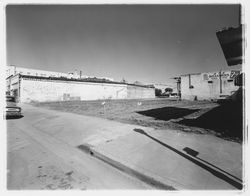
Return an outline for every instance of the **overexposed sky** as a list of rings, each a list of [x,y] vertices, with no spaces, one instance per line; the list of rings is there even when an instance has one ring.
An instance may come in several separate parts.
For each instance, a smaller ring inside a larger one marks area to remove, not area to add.
[[[7,39],[7,64],[20,66],[28,68],[67,72],[81,69],[84,75],[111,77],[118,81],[124,78],[130,82],[137,81],[151,83],[168,83],[174,77],[181,74],[233,69],[237,70],[238,66],[228,67],[216,36],[216,31],[220,30],[225,27],[238,26],[239,22],[239,5],[223,5],[216,4],[212,5],[8,5],[6,9]]]

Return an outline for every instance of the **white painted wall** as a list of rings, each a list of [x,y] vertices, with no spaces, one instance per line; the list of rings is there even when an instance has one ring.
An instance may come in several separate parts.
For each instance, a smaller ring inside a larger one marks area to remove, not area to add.
[[[67,94],[71,97],[75,98],[79,98],[79,100],[87,100],[110,99],[115,99],[138,98],[154,98],[154,88],[145,88],[139,87],[143,89],[143,93],[139,94],[139,96],[135,95],[128,98],[128,89],[126,84],[117,84],[97,83],[83,82],[63,81],[41,80],[36,80],[26,79],[22,78],[20,82],[20,102],[27,102],[36,101],[40,102],[49,101],[61,101],[65,100],[65,94]]]
[[[194,100],[194,97],[197,96],[199,100],[202,99],[209,99],[210,97],[208,84],[203,82],[202,81],[202,77],[199,73],[199,75],[191,75],[191,85],[195,88],[190,89],[189,86],[189,76],[182,76],[181,79],[181,95],[182,99]]]
[[[134,86],[128,85],[127,88],[127,97],[128,99],[132,99],[149,98],[155,98],[155,90],[150,88],[146,88],[138,86]]]
[[[126,85],[92,83],[74,82],[56,81],[42,80],[38,81],[27,79],[21,79],[21,89],[20,87],[21,94],[21,102],[40,101],[63,101],[64,94],[68,94],[72,97],[80,97],[80,100],[86,100],[109,99],[122,99],[127,97],[127,92]]]
[[[204,73],[198,74],[192,74],[190,75],[191,79],[191,85],[195,88],[189,88],[189,76],[187,75],[181,76],[181,93],[182,99],[194,100],[195,96],[196,96],[198,100],[216,99],[220,98],[221,95],[230,95],[238,89],[239,87],[234,85],[234,81],[233,80],[235,76],[235,72],[234,70],[232,71],[226,71],[222,72],[221,81],[222,79],[222,93],[220,93],[220,87],[219,72]],[[237,72],[237,74],[241,72]],[[208,82],[211,81],[211,83]]]

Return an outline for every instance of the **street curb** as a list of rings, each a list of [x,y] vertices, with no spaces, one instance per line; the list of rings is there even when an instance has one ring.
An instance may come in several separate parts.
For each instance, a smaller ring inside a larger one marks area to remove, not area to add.
[[[173,180],[162,178],[159,176],[155,174],[150,173],[149,171],[145,171],[143,168],[135,169],[128,163],[124,162],[124,160],[119,160],[119,155],[115,157],[112,157],[114,156],[106,153],[108,152],[102,152],[102,149],[95,149],[95,147],[88,144],[84,144],[77,147],[79,148],[86,153],[88,153],[94,157],[118,169],[119,170],[128,174],[158,189],[165,190],[169,190],[173,191],[174,190],[183,189],[185,186]],[[227,174],[222,174],[225,176],[231,181],[233,181],[238,184],[243,186],[237,189],[241,190],[244,186],[244,184],[243,184],[237,180],[237,181]],[[217,172],[218,168],[214,168],[214,172]]]
[[[109,157],[97,151],[90,146],[86,144],[85,145],[81,145],[77,147],[83,151],[83,152],[88,153],[92,156],[110,165],[115,168],[132,176],[156,188],[156,189],[167,190],[172,190],[170,191],[177,190],[177,189],[172,186],[165,183],[160,180],[138,171],[129,167],[124,164]]]

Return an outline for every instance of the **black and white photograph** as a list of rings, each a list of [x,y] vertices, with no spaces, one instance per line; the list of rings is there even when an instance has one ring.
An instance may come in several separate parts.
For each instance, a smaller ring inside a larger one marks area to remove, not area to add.
[[[47,3],[7,3],[3,6],[4,22],[4,54],[2,86],[3,120],[6,128],[0,127],[4,137],[6,166],[2,175],[6,176],[5,191],[19,190],[68,190],[82,191],[93,190],[159,190],[169,192],[194,191],[227,191],[240,194],[247,190],[246,161],[247,134],[245,72],[246,27],[245,6],[241,2],[229,3],[224,1],[216,3],[171,3],[153,4],[153,2],[133,4],[124,2],[120,4],[110,3],[87,4]]]

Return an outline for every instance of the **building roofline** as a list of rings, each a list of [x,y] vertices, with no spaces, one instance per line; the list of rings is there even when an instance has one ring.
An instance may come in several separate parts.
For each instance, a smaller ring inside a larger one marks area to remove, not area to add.
[[[183,76],[194,75],[199,75],[205,73],[213,73],[221,71],[227,72],[225,71],[240,71],[243,69],[229,69],[227,70],[221,70],[215,71],[203,72],[197,73],[183,74],[179,76]]]
[[[135,84],[125,83],[113,81],[108,81],[104,79],[94,78],[87,78],[77,79],[73,78],[59,77],[48,77],[38,76],[24,75],[20,74],[18,75],[22,78],[36,79],[45,80],[63,81],[71,81],[78,82],[93,83],[97,83],[114,84],[118,84],[125,85],[136,86],[146,88],[154,88],[153,86],[143,85],[139,85]]]
[[[182,76],[195,75],[199,75],[203,73],[191,73],[189,74],[183,74],[179,76]],[[206,73],[205,71],[204,73]]]

